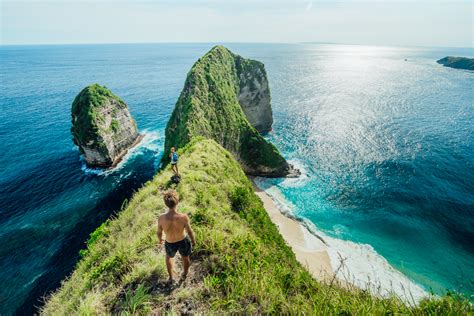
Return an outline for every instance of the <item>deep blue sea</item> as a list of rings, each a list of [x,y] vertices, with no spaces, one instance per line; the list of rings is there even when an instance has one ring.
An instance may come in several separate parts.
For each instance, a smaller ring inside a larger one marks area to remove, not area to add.
[[[426,290],[441,294],[447,289],[456,289],[472,296],[474,289],[474,72],[445,68],[434,61],[447,55],[474,56],[473,48],[426,48],[315,44],[227,44],[234,52],[264,62],[269,76],[274,114],[274,130],[268,136],[288,159],[303,170],[303,177],[295,181],[266,180],[264,184],[278,192],[296,215],[314,223],[318,230],[331,238],[361,245],[386,259],[389,264]],[[112,45],[26,46],[0,46],[0,189],[0,314],[31,313],[44,295],[58,286],[60,281],[71,272],[90,232],[118,210],[126,199],[156,172],[162,151],[165,126],[184,83],[187,72],[196,60],[214,45],[210,44],[118,44]],[[126,101],[145,139],[118,168],[110,172],[86,169],[71,139],[70,106],[76,94],[90,83],[99,83],[106,86]]]

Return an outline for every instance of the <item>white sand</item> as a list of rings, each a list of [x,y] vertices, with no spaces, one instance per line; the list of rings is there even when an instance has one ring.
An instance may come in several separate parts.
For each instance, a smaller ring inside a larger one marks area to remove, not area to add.
[[[320,240],[309,232],[307,228],[297,221],[282,214],[279,210],[271,197],[264,191],[254,185],[255,192],[262,201],[266,210],[274,224],[278,226],[280,233],[296,255],[297,260],[318,280],[325,281],[329,280],[333,275],[333,270],[327,250],[327,246]]]

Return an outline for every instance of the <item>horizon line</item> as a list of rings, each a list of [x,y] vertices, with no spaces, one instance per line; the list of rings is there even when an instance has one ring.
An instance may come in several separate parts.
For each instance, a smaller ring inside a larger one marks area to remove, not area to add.
[[[365,46],[388,47],[404,47],[427,48],[456,48],[473,49],[474,47],[464,46],[435,46],[413,45],[391,44],[376,44],[358,43],[342,42],[320,41],[285,42],[261,41],[206,41],[200,42],[188,41],[190,42],[179,41],[173,42],[167,41],[161,42],[100,42],[102,43],[94,42],[82,42],[74,43],[76,42],[64,43],[0,43],[0,47],[7,46],[57,46],[102,45],[119,45],[154,44],[285,44],[289,45],[308,44],[318,44],[341,45]]]

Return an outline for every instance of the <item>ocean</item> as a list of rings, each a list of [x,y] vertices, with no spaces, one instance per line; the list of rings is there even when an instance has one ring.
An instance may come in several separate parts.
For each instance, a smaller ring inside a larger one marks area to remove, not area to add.
[[[266,137],[276,145],[287,159],[304,171],[299,180],[259,179],[259,183],[291,214],[303,220],[317,233],[324,235],[333,246],[332,261],[337,255],[346,256],[347,273],[354,279],[369,279],[379,275],[383,284],[400,282],[397,278],[405,278],[425,291],[441,294],[448,290],[457,290],[471,296],[474,292],[474,72],[441,67],[435,61],[448,55],[473,57],[473,48],[431,48],[322,44],[225,44],[235,53],[264,62],[269,76],[274,117],[273,131]],[[191,65],[214,44],[113,44],[101,45],[0,46],[1,89],[0,94],[0,239],[0,315],[32,313],[47,293],[72,271],[89,234],[109,217],[115,216],[127,199],[157,172],[163,148],[165,127]],[[71,139],[71,103],[79,90],[92,83],[104,84],[125,101],[145,137],[139,146],[133,149],[116,169],[109,171],[87,169]]]

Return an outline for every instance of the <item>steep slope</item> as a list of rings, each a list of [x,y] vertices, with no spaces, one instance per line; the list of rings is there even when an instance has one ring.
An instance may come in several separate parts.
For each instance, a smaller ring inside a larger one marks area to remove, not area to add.
[[[232,153],[240,163],[247,174],[274,177],[280,177],[297,173],[272,144],[266,141],[248,121],[239,102],[239,93],[244,102],[252,103],[255,98],[261,100],[260,93],[253,94],[248,91],[260,90],[264,85],[264,73],[263,64],[246,60],[233,54],[227,49],[221,46],[216,46],[194,64],[188,75],[183,89],[166,128],[165,152],[167,153],[171,147],[184,147],[193,137],[201,136],[215,140]],[[260,88],[242,88],[256,82]],[[163,155],[163,162],[168,163],[168,155]],[[246,81],[239,80],[239,73],[242,78],[250,78]],[[268,92],[268,83],[265,88]]]
[[[84,155],[86,162],[89,166],[94,166],[107,167],[114,166],[127,151],[131,147],[140,140],[140,136],[137,130],[136,124],[131,115],[125,102],[106,88],[97,84],[93,84],[83,89],[75,98],[71,108],[72,124],[71,130],[73,137],[73,141]]]
[[[91,234],[87,250],[82,251],[83,258],[77,265],[73,274],[61,284],[61,288],[48,299],[42,311],[43,315],[82,315],[127,314],[136,315],[174,313],[196,313],[209,314],[238,313],[253,314],[257,313],[354,314],[468,314],[469,305],[452,297],[422,302],[419,307],[411,309],[396,298],[381,300],[364,291],[344,289],[335,281],[328,285],[319,283],[299,264],[263,208],[262,203],[253,192],[251,184],[232,155],[213,140],[196,138],[181,150],[182,182],[176,187],[169,182],[171,170],[166,168],[140,190],[116,218],[108,221]],[[165,209],[161,193],[170,187],[176,188],[181,198],[180,210],[190,215],[192,225],[197,237],[197,244],[192,256],[191,275],[185,282],[176,287],[169,287],[165,283],[167,277],[164,261],[164,249],[157,248],[156,219]]]

